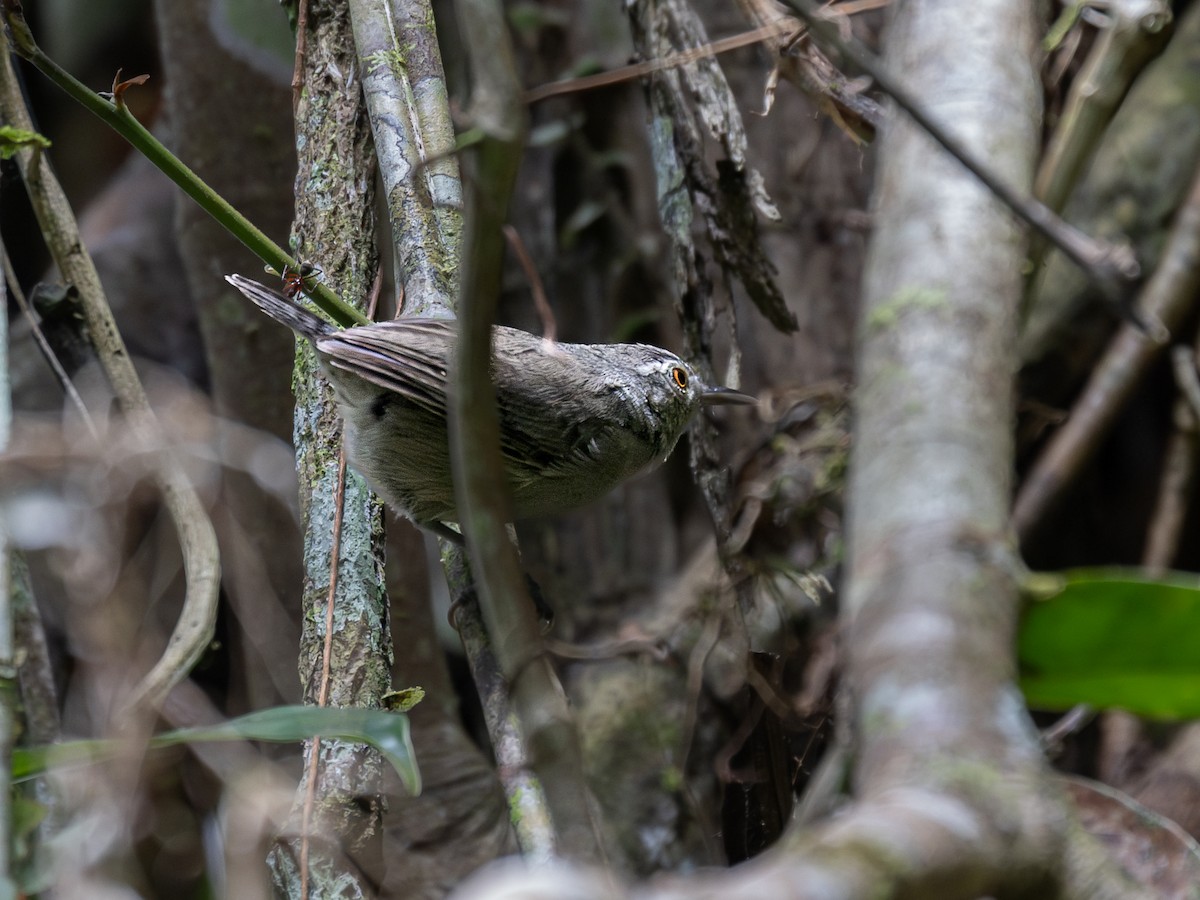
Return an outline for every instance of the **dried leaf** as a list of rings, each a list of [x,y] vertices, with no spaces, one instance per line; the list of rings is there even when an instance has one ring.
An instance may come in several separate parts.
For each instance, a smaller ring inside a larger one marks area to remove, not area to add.
[[[124,106],[123,94],[131,87],[143,85],[148,81],[150,76],[147,73],[121,81],[122,69],[118,69],[113,81],[112,90],[112,99],[117,106]]]

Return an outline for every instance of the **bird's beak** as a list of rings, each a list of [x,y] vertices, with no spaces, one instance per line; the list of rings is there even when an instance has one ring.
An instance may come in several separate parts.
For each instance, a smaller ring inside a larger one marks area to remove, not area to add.
[[[701,403],[706,406],[721,405],[757,405],[758,399],[750,395],[726,387],[708,387],[700,396]]]

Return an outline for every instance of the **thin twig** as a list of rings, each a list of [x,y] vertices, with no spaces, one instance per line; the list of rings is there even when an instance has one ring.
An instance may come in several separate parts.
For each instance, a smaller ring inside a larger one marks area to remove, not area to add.
[[[1200,434],[1198,434],[1195,414],[1185,400],[1176,400],[1175,411],[1176,424],[1163,455],[1162,471],[1156,503],[1148,525],[1142,564],[1149,573],[1163,573],[1170,568],[1178,553],[1180,541],[1191,505],[1200,457]]]
[[[678,772],[687,772],[689,759],[694,741],[706,662],[720,639],[724,619],[718,610],[713,610],[709,615],[688,659],[685,712],[677,760],[671,762]],[[720,851],[712,837],[713,829],[708,823],[709,817],[708,811],[695,792],[690,779],[684,778],[682,782],[683,793],[690,810],[703,830],[706,852],[714,859],[719,858]]]
[[[658,59],[649,60],[603,72],[551,82],[526,91],[522,98],[525,103],[531,105],[553,97],[596,89],[636,79],[655,72],[677,67],[771,39],[779,35],[790,34],[803,30],[803,26],[792,17],[782,17],[748,31],[706,43],[699,47],[685,49]],[[830,9],[835,12],[847,16],[886,6],[892,0],[849,0]]]
[[[559,845],[542,780],[533,772],[529,745],[513,712],[508,683],[501,672],[495,649],[484,625],[475,588],[458,589],[451,625],[459,634],[466,660],[478,695],[487,732],[493,746],[499,783],[504,793],[509,810],[517,845],[523,858],[533,866],[560,856]],[[457,545],[443,544],[443,559],[448,583],[453,589],[470,584],[465,550]]]
[[[721,783],[731,783],[738,781],[739,777],[733,767],[733,759],[746,745],[754,730],[758,725],[767,707],[761,702],[756,702],[751,698],[750,708],[744,715],[738,725],[715,755],[711,766]],[[752,669],[753,665],[748,665],[747,670]]]
[[[556,320],[547,298],[543,283],[535,265],[517,231],[511,224],[504,224],[503,231],[509,245],[515,254],[528,280],[532,298],[542,324],[543,338],[551,342],[556,341],[557,329]]]
[[[703,685],[704,668],[709,655],[716,645],[720,637],[723,617],[715,611],[708,616],[700,635],[693,646],[688,662],[686,695],[687,705],[683,724],[681,729],[679,771],[686,771],[687,762],[695,732],[695,727],[698,716],[699,700]]]
[[[366,314],[369,319],[374,320],[375,315],[381,294],[383,282],[383,270],[381,266],[377,271],[367,301],[366,310]],[[403,303],[403,297],[401,297],[397,304],[398,309]]]
[[[543,788],[563,852],[602,865],[608,861],[603,836],[585,778],[580,738],[562,686],[542,648],[538,619],[507,527],[509,502],[500,453],[500,429],[490,365],[492,327],[500,289],[504,247],[501,232],[516,179],[527,124],[502,5],[498,0],[471,0],[458,6],[459,19],[475,85],[469,112],[482,137],[463,157],[465,201],[462,248],[458,354],[449,414],[452,472],[459,513],[484,622],[495,640],[496,658],[511,690],[512,709],[531,746],[555,749],[531,758]]]
[[[764,705],[768,709],[779,719],[784,722],[792,722],[798,718],[797,710],[782,697],[776,689],[753,664],[747,666],[746,674],[747,684],[758,696]]]
[[[299,0],[297,14],[295,59],[291,85],[293,104],[293,116],[298,108],[303,86],[303,76],[304,64],[307,46],[308,0]]]
[[[322,654],[322,670],[317,707],[327,706],[331,671],[332,638],[334,622],[334,607],[337,589],[345,492],[346,456],[343,448],[338,459],[338,475],[334,503],[334,519],[332,527],[330,572],[325,614],[325,631]],[[302,816],[300,859],[301,899],[308,900],[308,880],[309,830],[315,797],[319,763],[320,735],[312,740],[305,799]]]
[[[566,659],[590,661],[604,661],[622,656],[645,655],[657,662],[664,662],[670,658],[671,652],[666,642],[660,638],[641,637],[601,641],[584,645],[546,637],[544,641],[546,651],[555,656]]]
[[[1041,744],[1049,756],[1056,756],[1061,750],[1061,744],[1067,737],[1080,731],[1094,719],[1096,712],[1094,708],[1085,704],[1079,704],[1069,710],[1051,725],[1041,731],[1040,736]]]
[[[1142,558],[1142,565],[1150,571],[1161,573],[1168,569],[1177,555],[1180,539],[1190,507],[1200,459],[1200,379],[1196,370],[1197,348],[1178,345],[1171,350],[1171,362],[1180,396],[1174,402],[1173,429],[1164,452],[1156,502],[1150,518]]]
[[[1130,85],[1163,44],[1171,21],[1170,5],[1163,0],[1121,0],[1109,4],[1106,13],[1107,24],[1097,36],[1080,72],[1073,79],[1062,113],[1045,149],[1034,183],[1034,194],[1052,209],[1061,210],[1087,164]]]
[[[552,97],[591,90],[636,79],[651,73],[677,67],[739,48],[761,42],[777,35],[795,31],[797,26],[794,20],[784,18],[777,21],[743,33],[714,41],[699,47],[686,49],[658,59],[650,60],[587,76],[566,79],[542,85],[525,92],[522,98],[525,103],[530,105]]]
[[[1172,368],[1176,384],[1182,396],[1188,403],[1196,420],[1200,422],[1200,377],[1197,373],[1196,364],[1197,356],[1194,348],[1181,344],[1172,348],[1171,355]]]
[[[74,385],[45,336],[38,320],[18,282],[4,243],[0,239],[0,255],[3,259],[3,276],[9,287],[9,292],[29,324],[36,345],[58,381],[66,397],[76,411],[94,441],[99,441],[99,434],[91,415]]]

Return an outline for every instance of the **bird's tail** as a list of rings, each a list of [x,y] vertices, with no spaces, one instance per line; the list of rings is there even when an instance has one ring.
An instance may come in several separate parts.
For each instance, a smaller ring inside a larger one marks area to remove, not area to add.
[[[287,326],[297,333],[313,341],[336,330],[333,325],[274,290],[262,284],[237,274],[226,275],[226,280],[243,294],[270,317]]]

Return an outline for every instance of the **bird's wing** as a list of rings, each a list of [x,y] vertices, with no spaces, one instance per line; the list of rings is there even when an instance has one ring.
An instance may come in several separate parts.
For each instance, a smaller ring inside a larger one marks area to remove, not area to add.
[[[593,463],[604,450],[610,434],[623,425],[612,415],[598,416],[599,398],[604,388],[581,370],[578,360],[555,347],[539,343],[504,360],[494,360],[494,376],[507,387],[498,397],[502,451],[507,458],[516,462],[515,473],[528,472],[539,477],[568,477]]]
[[[605,390],[580,370],[579,362],[571,355],[530,335],[528,341],[513,339],[503,359],[493,360],[493,380],[504,388],[497,392],[501,429],[501,451],[514,478],[567,477],[595,460],[624,425],[610,414],[598,417],[596,397]],[[333,366],[397,394],[442,419],[448,415],[446,362],[452,355],[456,337],[454,321],[438,319],[401,319],[368,327],[341,330],[320,339],[318,346]]]
[[[318,343],[318,349],[328,357],[330,364],[400,396],[442,418],[447,414],[447,380],[446,365],[453,347],[455,328],[453,321],[437,319],[406,319],[341,330],[322,338]]]

